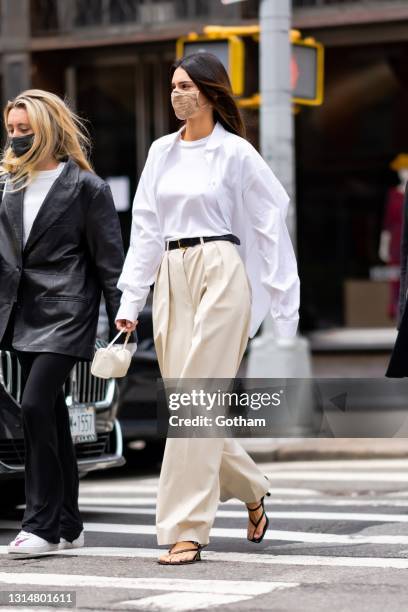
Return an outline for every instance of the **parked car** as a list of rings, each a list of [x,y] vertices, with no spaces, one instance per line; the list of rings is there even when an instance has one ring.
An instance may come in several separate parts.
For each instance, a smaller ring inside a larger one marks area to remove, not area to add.
[[[78,362],[72,370],[64,388],[67,405],[69,409],[72,436],[74,441],[80,477],[91,471],[121,466],[125,463],[121,428],[117,418],[118,400],[118,386],[114,379],[104,380],[91,375],[89,362]],[[24,453],[24,444],[20,404],[22,391],[21,371],[16,355],[7,351],[0,351],[0,507],[23,501]],[[97,339],[96,348],[107,345],[105,341]]]

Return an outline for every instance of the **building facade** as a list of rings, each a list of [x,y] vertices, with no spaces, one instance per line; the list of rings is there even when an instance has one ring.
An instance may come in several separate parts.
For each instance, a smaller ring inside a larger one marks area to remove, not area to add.
[[[326,48],[325,101],[321,107],[303,109],[296,116],[297,204],[297,250],[302,283],[302,326],[303,330],[346,325],[394,325],[387,313],[388,287],[386,282],[372,280],[372,271],[383,265],[377,254],[388,189],[398,180],[388,165],[397,154],[408,150],[408,124],[405,111],[408,99],[408,2],[393,0],[293,0],[293,27],[323,42]],[[225,6],[218,0],[0,0],[0,88],[3,103],[28,86],[48,89],[66,97],[81,116],[88,120],[93,143],[93,160],[96,171],[103,177],[127,177],[133,194],[151,141],[178,126],[169,102],[169,68],[175,59],[175,39],[209,24],[236,25],[258,23],[259,0],[249,0]],[[252,142],[257,145],[258,111],[248,109],[245,116]],[[130,214],[130,210],[120,213],[125,241],[129,238]],[[357,295],[367,295],[367,304],[360,298],[355,304]]]

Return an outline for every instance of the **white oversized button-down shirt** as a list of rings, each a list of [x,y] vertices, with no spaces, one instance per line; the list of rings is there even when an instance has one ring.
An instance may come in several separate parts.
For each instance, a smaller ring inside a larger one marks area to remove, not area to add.
[[[241,244],[236,246],[243,261],[252,290],[251,317],[249,338],[254,336],[269,311],[272,316],[275,337],[294,337],[297,331],[300,287],[296,259],[285,220],[289,201],[288,195],[270,168],[257,151],[248,141],[226,130],[217,121],[206,145],[204,154],[212,179],[209,186],[231,226],[231,232],[239,237]],[[132,212],[131,238],[123,269],[117,285],[122,292],[121,304],[115,319],[136,320],[147,299],[150,287],[154,283],[165,248],[165,242],[162,229],[163,221],[156,206],[158,181],[165,166],[167,157],[184,129],[184,125],[178,131],[159,138],[152,143],[135,195]],[[176,208],[167,214],[178,214]]]

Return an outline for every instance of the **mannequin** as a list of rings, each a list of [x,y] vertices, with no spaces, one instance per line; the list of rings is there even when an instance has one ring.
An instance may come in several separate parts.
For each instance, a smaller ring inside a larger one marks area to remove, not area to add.
[[[379,256],[381,260],[389,266],[399,268],[400,264],[400,251],[403,207],[405,190],[408,182],[408,154],[400,154],[391,162],[390,167],[398,173],[399,181],[398,185],[389,189],[386,203],[383,223],[383,227],[380,237]],[[390,290],[388,312],[388,316],[395,321],[398,311],[399,289],[399,271],[395,278],[391,277],[390,284]]]

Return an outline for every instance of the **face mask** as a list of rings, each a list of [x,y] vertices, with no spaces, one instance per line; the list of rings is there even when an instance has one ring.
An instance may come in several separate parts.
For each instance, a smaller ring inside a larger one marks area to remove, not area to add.
[[[171,94],[171,100],[174,111],[178,119],[184,120],[189,118],[198,110],[207,106],[210,104],[205,104],[200,107],[198,100],[199,95],[200,91],[186,92],[180,92],[173,90]]]
[[[29,151],[32,146],[34,138],[34,132],[26,135],[18,137],[14,137],[10,138],[10,145],[13,152],[15,156],[19,157],[23,155]]]

